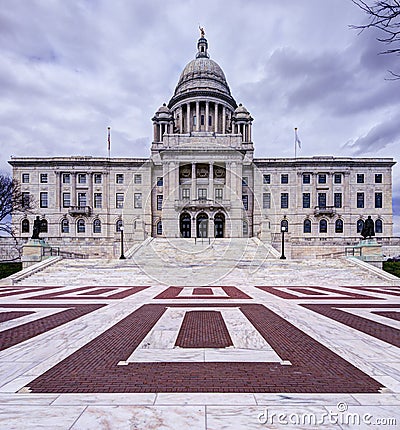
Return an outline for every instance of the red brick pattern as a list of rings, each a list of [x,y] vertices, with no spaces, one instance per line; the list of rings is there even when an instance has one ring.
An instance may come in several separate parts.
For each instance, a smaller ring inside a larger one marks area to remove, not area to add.
[[[212,295],[214,294],[212,288],[209,288],[202,287],[198,288],[194,288],[193,291],[193,295]]]
[[[370,286],[364,287],[356,286],[353,286],[349,287],[345,287],[348,288],[359,290],[363,290],[371,292],[375,292],[377,293],[391,295],[396,296],[400,296],[400,288],[398,287],[376,286]]]
[[[0,289],[0,298],[9,296],[18,295],[35,292],[39,292],[60,288],[59,286],[43,287],[20,286],[11,288],[4,289]],[[3,292],[6,291],[5,293]]]
[[[36,312],[22,311],[12,311],[10,312],[0,312],[0,323],[1,323],[15,319],[25,316],[35,313]],[[1,332],[0,334],[1,336]]]
[[[340,309],[360,309],[383,308],[400,308],[400,304],[387,304],[383,305],[375,304],[309,304],[303,304],[302,306],[350,327],[389,343],[397,347],[400,347],[400,330],[394,328],[362,317],[358,315],[354,315]]]
[[[184,348],[225,348],[233,345],[233,343],[221,313],[217,311],[203,311],[199,310],[186,312],[179,332],[177,338],[175,345]]]
[[[379,311],[377,312],[372,312],[372,313],[388,318],[398,321],[400,321],[400,312],[394,312],[396,311],[391,312],[391,311]]]
[[[239,307],[242,312],[282,359],[291,361],[292,366],[284,366],[276,362],[204,362],[140,363],[136,362],[123,366],[116,365],[128,358],[163,314],[168,307],[187,307],[188,304],[169,304],[163,305],[158,304],[145,305],[138,309],[29,384],[33,392],[51,393],[116,392],[259,392],[347,393],[378,392],[382,385],[264,306],[259,304],[232,304],[224,303],[217,306],[230,307]]]
[[[290,299],[298,300],[302,299],[313,300],[328,300],[326,299],[340,300],[357,299],[361,300],[370,299],[368,300],[375,299],[379,300],[382,298],[377,298],[370,296],[352,292],[343,291],[335,288],[319,287],[314,286],[311,288],[320,290],[320,292],[315,292],[307,288],[309,287],[297,287],[275,286],[258,286],[256,287],[270,294],[272,294],[281,298],[292,300]],[[296,291],[306,295],[304,297],[293,294],[287,291],[282,291],[283,287],[284,289]],[[336,294],[333,296],[326,296],[327,292],[334,293]],[[309,291],[306,294],[305,290]]]
[[[3,350],[39,335],[59,326],[96,310],[105,305],[88,305],[74,304],[68,305],[64,304],[50,305],[42,304],[38,305],[30,304],[26,304],[22,305],[18,304],[4,304],[2,308],[33,308],[37,309],[44,308],[60,308],[65,309],[64,311],[35,320],[0,332],[0,350]]]
[[[28,298],[25,300],[47,300],[52,299],[81,300],[85,298],[84,296],[87,294],[88,298],[97,300],[122,299],[128,297],[150,287],[146,286],[120,287],[117,286],[113,287],[107,287],[102,288],[94,287],[89,287],[78,287],[65,290],[37,296]],[[103,296],[100,294],[111,291],[114,290],[122,288],[125,290],[107,296]],[[68,296],[71,294],[81,292],[75,296]]]
[[[236,287],[232,286],[214,286],[213,289],[221,288],[226,294],[226,296],[220,296],[214,295],[209,298],[215,300],[226,299],[251,299],[251,297]],[[203,299],[207,297],[199,297],[187,295],[188,296],[178,295],[185,289],[182,287],[170,287],[153,298],[158,299],[181,299],[186,300]],[[204,289],[199,287],[194,289]]]

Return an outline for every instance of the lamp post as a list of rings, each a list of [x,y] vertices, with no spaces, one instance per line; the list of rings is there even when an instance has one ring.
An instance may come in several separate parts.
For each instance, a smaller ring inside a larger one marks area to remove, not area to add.
[[[124,255],[124,235],[123,237],[124,227],[122,226],[120,227],[121,237],[121,254],[119,258],[120,259],[126,259],[126,257]]]
[[[281,226],[282,240],[281,248],[282,252],[280,259],[286,259],[286,257],[284,253],[284,234],[286,230],[286,227],[285,226]]]

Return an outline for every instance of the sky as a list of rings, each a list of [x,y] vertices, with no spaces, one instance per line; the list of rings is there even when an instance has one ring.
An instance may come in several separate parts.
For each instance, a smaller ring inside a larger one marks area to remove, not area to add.
[[[367,16],[349,0],[162,0],[0,0],[0,171],[12,172],[7,162],[11,156],[30,156],[107,155],[107,126],[111,127],[111,156],[149,157],[153,129],[151,119],[158,107],[170,100],[184,66],[195,57],[200,24],[205,29],[211,58],[222,67],[235,100],[245,105],[253,117],[253,137],[256,157],[294,157],[294,127],[298,127],[298,133],[303,145],[297,156],[331,155],[336,156],[392,157],[400,162],[400,81],[390,81],[388,70],[400,71],[399,57],[379,54],[385,47],[375,39],[380,36],[373,29],[360,33],[349,26],[367,22]],[[393,185],[395,234],[400,237],[400,165],[393,167]]]

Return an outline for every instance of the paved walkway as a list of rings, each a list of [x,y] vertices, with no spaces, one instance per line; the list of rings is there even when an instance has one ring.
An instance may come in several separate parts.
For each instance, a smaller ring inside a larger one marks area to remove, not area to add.
[[[64,260],[14,285],[0,287],[0,429],[206,429],[321,428],[354,429],[396,428],[400,427],[400,287],[346,260],[278,260],[276,252],[254,240],[222,240],[210,242],[152,240],[126,260]]]

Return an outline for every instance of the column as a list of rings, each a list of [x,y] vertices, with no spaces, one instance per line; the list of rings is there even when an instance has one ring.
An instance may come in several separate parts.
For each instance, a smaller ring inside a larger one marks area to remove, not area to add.
[[[250,122],[248,125],[248,132],[249,136],[248,141],[251,142],[252,142],[252,126]]]
[[[218,103],[215,103],[214,118],[214,132],[217,133],[218,133]]]
[[[222,113],[222,133],[225,134],[226,132],[226,108],[227,107],[223,106]]]
[[[75,206],[77,205],[76,200],[77,195],[75,194],[77,193],[76,188],[76,172],[72,172],[74,173],[71,173],[71,206]]]
[[[215,237],[215,228],[214,219],[211,215],[208,221],[208,237],[213,238]]]
[[[187,118],[187,123],[186,132],[189,133],[190,131],[190,103],[188,103],[186,104],[187,110],[186,114]]]
[[[196,101],[196,127],[196,131],[199,131],[199,122],[200,124],[199,118],[200,120],[199,114],[200,110],[199,109],[199,101]]]
[[[157,132],[158,126],[156,123],[154,123],[153,128],[154,142],[158,142]]]
[[[209,103],[210,102],[206,101],[205,118],[205,131],[209,131]]]
[[[179,133],[183,134],[182,133],[184,132],[183,127],[183,109],[182,104],[179,109]]]
[[[210,162],[209,167],[209,180],[208,195],[208,199],[214,200],[214,190],[213,171],[213,162]]]
[[[197,228],[195,215],[193,215],[191,221],[191,237],[193,238],[197,237]]]
[[[55,207],[60,211],[61,209],[62,203],[61,179],[60,181],[61,175],[61,173],[57,171],[56,173],[55,171],[56,182],[55,191],[56,189],[55,202]]]
[[[197,198],[196,193],[196,164],[194,163],[192,163],[192,175],[191,192],[191,200],[195,200]]]
[[[90,172],[88,174],[88,193],[87,206],[93,208],[93,174],[94,173]]]
[[[231,201],[231,189],[230,191],[231,183],[231,163],[229,162],[228,164],[228,161],[225,165],[226,169],[225,178],[225,188],[223,191],[223,200],[226,200]]]

